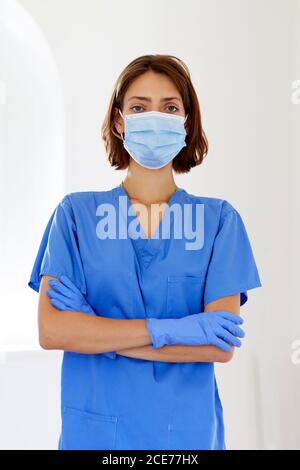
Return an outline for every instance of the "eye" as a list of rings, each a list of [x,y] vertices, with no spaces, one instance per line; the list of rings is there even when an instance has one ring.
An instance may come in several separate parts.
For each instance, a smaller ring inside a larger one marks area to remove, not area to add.
[[[143,107],[139,105],[135,105],[133,106],[129,109],[134,110],[134,108],[141,108]],[[140,111],[136,111],[134,112],[138,112]]]
[[[167,108],[175,108],[175,110],[174,111],[170,111],[173,112],[179,111],[179,108],[174,105],[168,105]]]

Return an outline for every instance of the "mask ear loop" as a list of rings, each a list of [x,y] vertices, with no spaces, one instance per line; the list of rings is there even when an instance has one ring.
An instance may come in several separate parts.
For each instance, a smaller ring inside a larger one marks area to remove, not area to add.
[[[186,127],[185,126],[185,124],[189,115],[188,113],[185,118],[184,123],[183,122],[184,128]],[[185,130],[186,135],[187,137],[187,130],[185,129]]]
[[[113,129],[114,128],[111,128],[111,132],[119,139],[123,141],[124,141],[124,138],[122,134],[116,134]],[[118,110],[121,115],[124,121],[124,118],[122,114],[120,109],[118,109]],[[120,137],[121,135],[121,139]]]
[[[124,116],[123,115],[120,109],[119,108],[119,113],[121,116],[124,122],[125,122]],[[120,134],[121,136],[122,141],[124,142],[124,138],[122,134]]]

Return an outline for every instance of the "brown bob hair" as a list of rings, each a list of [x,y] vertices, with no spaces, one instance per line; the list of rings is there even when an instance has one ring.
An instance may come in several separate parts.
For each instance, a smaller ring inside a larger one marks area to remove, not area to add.
[[[128,168],[130,160],[130,156],[124,147],[122,139],[116,132],[114,121],[116,113],[119,109],[123,109],[124,96],[128,87],[137,77],[150,70],[167,75],[174,83],[181,95],[186,115],[188,112],[187,124],[189,131],[186,137],[186,142],[187,146],[182,149],[177,156],[173,159],[172,164],[174,171],[178,173],[185,173],[189,172],[191,168],[201,164],[208,151],[208,142],[202,127],[200,108],[197,96],[191,80],[190,73],[185,63],[175,56],[155,54],[156,55],[144,55],[137,58],[130,62],[122,72],[116,82],[107,113],[101,129],[101,135],[104,142],[109,161],[112,166],[119,170]]]

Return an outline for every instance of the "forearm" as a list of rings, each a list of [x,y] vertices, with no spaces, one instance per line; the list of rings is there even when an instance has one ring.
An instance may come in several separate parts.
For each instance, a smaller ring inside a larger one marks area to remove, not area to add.
[[[233,352],[229,353],[222,350],[216,347],[208,345],[204,346],[190,346],[180,345],[164,346],[160,348],[153,349],[151,345],[120,350],[117,350],[116,353],[124,356],[152,361],[171,362],[227,362],[232,358]]]
[[[194,345],[174,344],[163,348],[153,349],[151,336],[145,319],[113,319],[69,309],[61,311],[54,307],[45,293],[50,276],[43,275],[39,303],[39,325],[40,345],[46,349],[59,349],[76,352],[87,353],[100,353],[114,351],[118,354],[149,360],[153,360],[169,362],[225,362],[232,353],[226,353],[215,346]],[[237,296],[233,296],[237,302]],[[211,307],[212,303],[205,307]]]
[[[101,316],[93,315],[75,310],[66,310],[62,311],[56,308],[52,305],[48,296],[45,292],[48,287],[48,280],[56,278],[44,275],[41,282],[39,302],[38,310],[39,314],[39,341],[41,346],[45,349],[56,349],[74,352],[92,354],[115,351],[119,349],[135,348],[151,344],[151,339],[144,319],[113,319]]]
[[[46,349],[58,349],[75,352],[92,354],[110,351],[114,351],[118,349],[135,348],[151,344],[151,340],[147,330],[145,320],[141,319],[126,320],[114,319],[89,315],[81,312],[73,311],[56,311],[51,312],[52,318],[47,320],[47,326],[40,325],[40,344]]]

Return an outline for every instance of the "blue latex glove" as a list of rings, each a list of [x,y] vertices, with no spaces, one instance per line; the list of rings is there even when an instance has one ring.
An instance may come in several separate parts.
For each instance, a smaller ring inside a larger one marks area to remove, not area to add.
[[[46,290],[46,293],[50,299],[51,304],[56,308],[63,311],[66,310],[73,310],[78,311],[96,316],[95,312],[86,300],[84,296],[81,292],[71,280],[67,276],[63,275],[57,280],[50,279],[48,283],[53,290]],[[117,354],[114,351],[110,352],[99,353],[114,360]]]
[[[168,318],[169,319],[147,318],[146,323],[152,342],[153,349],[159,348],[165,345],[212,345],[222,349],[230,353],[232,349],[228,343],[235,346],[240,347],[242,342],[236,337],[244,337],[245,333],[238,325],[243,323],[243,319],[239,316],[223,310],[209,312],[203,312],[176,319]]]

